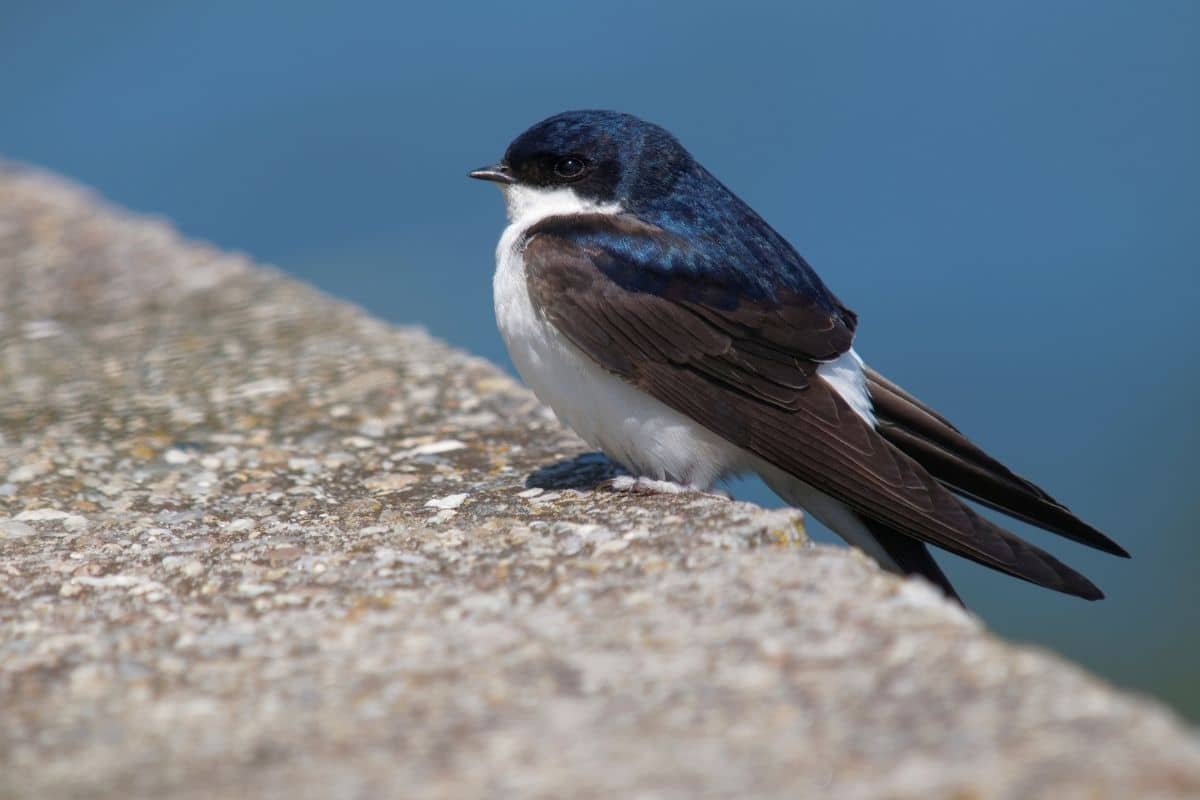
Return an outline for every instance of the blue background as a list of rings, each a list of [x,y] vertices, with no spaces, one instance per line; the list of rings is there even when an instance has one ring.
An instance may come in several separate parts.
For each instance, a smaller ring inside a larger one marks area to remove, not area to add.
[[[779,4],[491,3],[50,3],[3,0],[0,4],[0,153],[74,176],[125,206],[169,216],[187,234],[252,253],[392,321],[417,321],[455,344],[507,365],[489,304],[492,252],[503,223],[498,193],[464,178],[465,170],[495,160],[512,137],[543,116],[568,108],[607,107],[630,111],[667,126],[714,172],[791,239],[862,320],[857,345],[873,364],[937,407],[1017,470],[1033,476],[1135,553],[1133,562],[1114,559],[1019,527],[1093,577],[1111,597],[1097,605],[1057,596],[946,557],[947,569],[975,610],[1003,635],[1050,646],[1118,683],[1158,695],[1200,720],[1200,596],[1194,571],[1200,554],[1197,309],[1200,304],[1200,2],[879,2]],[[755,484],[737,484],[740,496],[769,500]]]

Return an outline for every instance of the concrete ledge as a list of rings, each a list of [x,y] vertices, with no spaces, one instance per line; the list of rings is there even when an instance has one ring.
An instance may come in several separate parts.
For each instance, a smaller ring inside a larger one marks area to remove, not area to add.
[[[895,580],[849,551],[808,545],[798,516],[700,495],[638,495],[604,487],[609,470],[500,371],[411,329],[394,328],[239,257],[181,240],[163,223],[125,215],[52,177],[7,167],[0,176],[0,797],[643,797],[1194,797],[1200,795],[1200,741],[1160,706],[1113,690],[1053,656],[1000,642],[922,583]]]

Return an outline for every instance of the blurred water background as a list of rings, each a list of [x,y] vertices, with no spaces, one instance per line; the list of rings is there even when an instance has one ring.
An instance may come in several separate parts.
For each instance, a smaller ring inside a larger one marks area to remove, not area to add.
[[[1136,558],[1125,562],[1016,526],[1091,576],[1110,596],[1098,605],[1061,597],[947,557],[942,560],[972,607],[1000,634],[1055,649],[1120,685],[1159,696],[1196,721],[1200,717],[1200,592],[1197,587],[1200,363],[1200,4],[1110,2],[606,3],[164,2],[60,3],[0,0],[0,154],[59,171],[134,209],[169,216],[186,234],[250,253],[392,321],[421,323],[440,338],[508,366],[490,308],[491,255],[504,219],[496,190],[464,179],[466,170],[496,160],[511,137],[543,116],[568,108],[603,107],[630,111],[667,126],[715,173],[792,240],[862,320],[857,345],[870,362],[954,419],[965,431],[1126,545]],[[761,486],[743,481],[733,487],[740,497],[775,503]]]

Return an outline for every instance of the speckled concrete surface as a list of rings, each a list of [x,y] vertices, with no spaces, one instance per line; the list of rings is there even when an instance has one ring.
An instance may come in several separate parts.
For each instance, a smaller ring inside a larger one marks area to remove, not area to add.
[[[502,374],[411,329],[395,329],[236,256],[179,240],[166,225],[114,212],[68,184],[8,167],[0,175],[0,796],[9,797],[749,797],[1180,797],[1200,795],[1200,741],[1154,703],[1116,692],[1054,657],[998,641],[924,585],[893,580],[850,551],[809,546],[798,516],[695,494],[650,495],[612,489],[608,470]]]

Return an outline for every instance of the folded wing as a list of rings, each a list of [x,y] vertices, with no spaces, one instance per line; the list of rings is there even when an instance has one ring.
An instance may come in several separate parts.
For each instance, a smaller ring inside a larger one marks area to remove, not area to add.
[[[533,228],[524,249],[529,292],[550,322],[595,362],[713,431],[842,502],[863,517],[892,530],[1041,586],[1093,600],[1103,595],[1089,580],[1042,550],[1019,539],[967,507],[918,459],[887,439],[855,413],[831,387],[814,375],[818,364],[848,350],[853,338],[854,315],[829,299],[798,294],[758,297],[713,280],[714,270],[687,271],[674,262],[691,257],[684,243],[670,240],[659,230],[627,216],[586,215],[551,219]],[[950,440],[939,427],[907,425],[890,431],[897,438],[920,431]],[[912,406],[888,400],[897,420]],[[964,493],[978,486],[963,479]],[[919,453],[933,464],[932,449]]]

